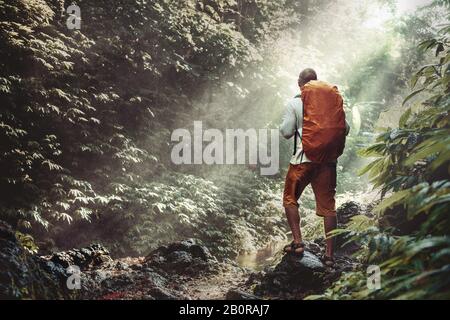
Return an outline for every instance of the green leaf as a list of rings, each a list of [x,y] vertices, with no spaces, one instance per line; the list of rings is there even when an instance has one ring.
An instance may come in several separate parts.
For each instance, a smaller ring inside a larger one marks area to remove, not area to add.
[[[442,141],[431,139],[427,139],[416,147],[411,153],[404,163],[407,166],[412,166],[415,162],[436,154],[441,151],[447,146],[446,141]]]
[[[405,127],[406,124],[412,113],[411,107],[409,107],[402,115],[400,118],[399,122],[399,126],[401,127]]]
[[[402,104],[403,107],[411,98],[412,98],[426,89],[427,88],[422,88],[414,91],[405,98]]]
[[[388,198],[384,200],[373,209],[374,212],[378,213],[382,213],[387,209],[397,204],[402,201],[406,197],[411,194],[412,191],[409,189],[405,189],[407,190],[402,190],[395,193]]]
[[[435,45],[436,45],[437,41],[436,39],[431,39],[424,41],[419,44],[418,47],[423,50],[427,50]]]
[[[440,53],[441,52],[445,50],[444,44],[440,42],[437,46],[435,54],[436,58]]]

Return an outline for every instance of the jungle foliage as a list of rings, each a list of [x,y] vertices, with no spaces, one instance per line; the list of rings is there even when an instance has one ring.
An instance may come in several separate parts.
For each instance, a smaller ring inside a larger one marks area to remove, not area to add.
[[[200,238],[218,257],[233,257],[240,251],[250,251],[274,240],[284,240],[287,232],[280,202],[282,177],[291,153],[292,141],[280,141],[281,174],[270,178],[260,177],[254,169],[243,166],[175,166],[170,159],[170,136],[173,129],[190,127],[193,120],[202,120],[206,128],[277,128],[285,101],[295,93],[286,84],[294,84],[299,70],[292,70],[293,66],[307,64],[322,69],[328,81],[337,83],[344,96],[347,116],[351,126],[345,153],[338,161],[338,194],[346,192],[352,197],[366,191],[368,178],[384,200],[376,207],[377,219],[357,215],[345,233],[350,241],[359,241],[363,247],[358,256],[365,265],[378,264],[383,272],[381,290],[367,290],[365,270],[356,270],[345,275],[319,298],[339,299],[344,298],[449,298],[450,247],[448,214],[450,187],[449,95],[450,73],[449,24],[435,28],[432,24],[437,12],[449,11],[449,1],[435,1],[418,15],[412,15],[391,23],[388,32],[362,27],[374,1],[359,1],[356,7],[350,1],[240,0],[135,1],[117,0],[78,0],[83,22],[80,30],[68,30],[66,9],[72,2],[61,0],[0,0],[0,219],[11,224],[27,250],[34,253],[87,245],[94,241],[107,245],[116,256],[143,255],[161,244],[190,237]],[[308,189],[302,199],[303,229],[309,239],[322,234],[322,222],[314,216],[314,199]],[[391,125],[382,122],[383,112],[390,118],[403,101],[398,126],[387,128],[374,140],[378,127]],[[355,173],[364,162],[360,156],[371,162],[356,177]],[[395,4],[393,0],[379,0],[374,4]],[[404,95],[408,82],[412,92]]]
[[[120,245],[130,232],[136,249],[139,245],[136,234],[148,234],[148,224],[152,224],[150,235],[154,233],[162,236],[157,240],[162,242],[188,234],[180,229],[201,231],[200,220],[216,208],[212,217],[222,215],[211,222],[211,232],[218,232],[225,219],[231,228],[246,225],[232,224],[237,219],[247,220],[240,210],[228,211],[221,207],[220,201],[231,202],[237,199],[222,199],[227,193],[206,200],[177,190],[184,186],[198,195],[211,186],[210,180],[176,174],[170,160],[170,146],[160,141],[170,141],[170,133],[183,118],[189,119],[195,101],[208,89],[221,86],[223,78],[232,79],[237,72],[260,62],[261,42],[293,22],[280,14],[294,7],[290,1],[259,1],[255,2],[217,1],[78,1],[82,15],[82,29],[69,31],[65,23],[68,16],[65,11],[69,3],[61,0],[14,0],[0,3],[1,26],[0,30],[0,101],[1,153],[0,162],[1,218],[25,232],[30,230],[41,239],[51,235],[47,246],[78,246],[82,242],[114,240],[112,246],[122,248],[115,253],[124,253],[127,245]],[[186,218],[191,202],[204,200],[209,209]],[[131,251],[140,254],[157,244],[147,237],[145,250]],[[253,205],[257,206],[263,199],[254,194]],[[258,190],[265,191],[266,185],[262,182]],[[146,220],[142,227],[136,222],[142,219]]]
[[[359,241],[364,247],[358,254],[361,260],[368,265],[376,265],[380,266],[382,283],[380,290],[370,290],[366,284],[367,275],[364,271],[346,274],[323,295],[310,298],[350,299],[449,299],[450,275],[450,220],[448,215],[450,206],[450,46],[449,38],[450,24],[438,27],[433,37],[425,40],[418,45],[418,50],[427,53],[429,63],[419,68],[411,77],[410,84],[412,92],[403,101],[404,111],[396,128],[389,128],[379,135],[374,144],[359,153],[363,156],[376,158],[362,170],[361,174],[368,174],[375,188],[379,188],[384,199],[374,210],[378,215],[378,222],[361,224],[361,220],[369,219],[357,215],[348,230],[337,232],[347,234],[349,241]]]

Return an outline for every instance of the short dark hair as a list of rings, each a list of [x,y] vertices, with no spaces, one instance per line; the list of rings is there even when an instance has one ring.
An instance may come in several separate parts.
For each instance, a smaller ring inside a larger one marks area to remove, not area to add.
[[[308,68],[307,68],[302,71],[301,72],[299,76],[298,81],[299,86],[303,86],[304,85],[310,81],[315,80],[317,80],[317,74],[314,69]]]

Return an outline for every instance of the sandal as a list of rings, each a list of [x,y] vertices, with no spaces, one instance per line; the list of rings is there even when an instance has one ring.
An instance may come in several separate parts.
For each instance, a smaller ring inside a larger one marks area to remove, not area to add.
[[[304,251],[305,244],[302,242],[298,243],[294,243],[292,240],[292,242],[284,247],[283,250],[285,253],[289,253],[299,255],[303,255]],[[298,251],[298,249],[301,249],[301,251]]]
[[[335,264],[335,259],[332,257],[326,256],[324,255],[321,260],[322,260],[322,262],[325,266],[329,267],[333,267]]]
[[[293,241],[287,245],[283,247],[283,251],[286,253],[287,253],[291,252],[292,246],[294,243]]]

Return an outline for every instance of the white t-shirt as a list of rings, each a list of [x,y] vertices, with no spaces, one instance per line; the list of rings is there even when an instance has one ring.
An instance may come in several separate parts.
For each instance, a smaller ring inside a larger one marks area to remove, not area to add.
[[[300,137],[302,133],[303,117],[303,105],[302,101],[300,97],[295,97],[288,102],[284,113],[282,123],[280,126],[280,131],[283,136],[287,139],[293,138],[295,131],[295,125],[297,121],[297,128],[299,135],[297,138],[297,149],[295,154],[291,157],[290,164],[298,164],[311,161],[303,153],[303,149]]]

